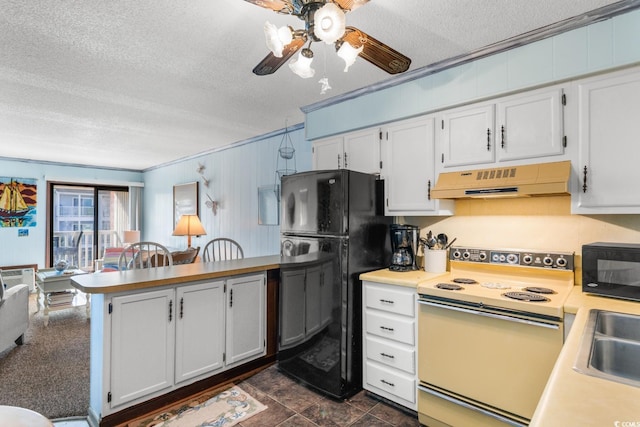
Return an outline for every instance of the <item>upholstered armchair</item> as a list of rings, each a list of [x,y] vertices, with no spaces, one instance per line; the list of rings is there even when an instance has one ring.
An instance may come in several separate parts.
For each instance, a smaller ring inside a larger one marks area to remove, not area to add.
[[[24,336],[29,324],[29,308],[28,304],[29,294],[29,287],[25,284],[16,285],[8,289],[4,289],[4,284],[0,275],[0,352],[9,348],[14,342],[18,345],[23,344]]]

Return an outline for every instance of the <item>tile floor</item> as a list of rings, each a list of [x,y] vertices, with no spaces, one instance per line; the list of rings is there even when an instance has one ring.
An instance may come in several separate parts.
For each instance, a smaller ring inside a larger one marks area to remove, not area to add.
[[[393,426],[416,427],[420,425],[416,416],[400,410],[377,399],[363,391],[344,401],[339,402],[323,396],[301,385],[278,371],[275,364],[253,376],[236,384],[269,408],[238,424],[238,427],[385,427]],[[54,427],[88,427],[87,421],[74,419],[54,421]]]

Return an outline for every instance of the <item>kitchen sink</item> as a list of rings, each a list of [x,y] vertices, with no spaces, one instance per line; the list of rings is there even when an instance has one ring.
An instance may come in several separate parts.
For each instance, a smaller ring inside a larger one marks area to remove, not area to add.
[[[577,372],[633,386],[640,387],[640,327],[640,315],[634,315],[602,310],[591,310],[587,324],[583,334],[578,356],[574,368]]]

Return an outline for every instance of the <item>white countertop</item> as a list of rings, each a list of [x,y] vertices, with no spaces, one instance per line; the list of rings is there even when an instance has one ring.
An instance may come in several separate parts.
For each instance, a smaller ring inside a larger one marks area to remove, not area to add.
[[[597,426],[608,427],[640,426],[640,388],[578,373],[573,368],[580,346],[584,329],[586,325],[590,309],[600,309],[633,314],[640,314],[640,303],[595,296],[582,293],[581,287],[575,285],[565,305],[565,311],[576,315],[571,331],[564,345],[530,424],[531,427]]]

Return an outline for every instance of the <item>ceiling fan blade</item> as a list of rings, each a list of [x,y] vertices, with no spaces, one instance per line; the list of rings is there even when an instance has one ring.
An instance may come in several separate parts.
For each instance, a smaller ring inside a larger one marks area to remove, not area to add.
[[[407,71],[411,63],[411,59],[358,29],[353,27],[347,26],[342,40],[350,43],[353,47],[357,48],[364,45],[363,51],[358,55],[361,57],[385,71],[391,74],[397,74]]]
[[[289,14],[289,13],[293,12],[294,8],[290,0],[244,0],[255,5],[281,13],[285,13]]]
[[[307,38],[301,37],[303,38],[295,38],[291,43],[284,47],[282,57],[277,57],[270,53],[257,65],[253,68],[253,73],[260,76],[272,74],[276,71],[292,56],[305,44]]]
[[[333,0],[333,2],[337,4],[341,9],[350,11],[355,9],[367,3],[370,0]]]

